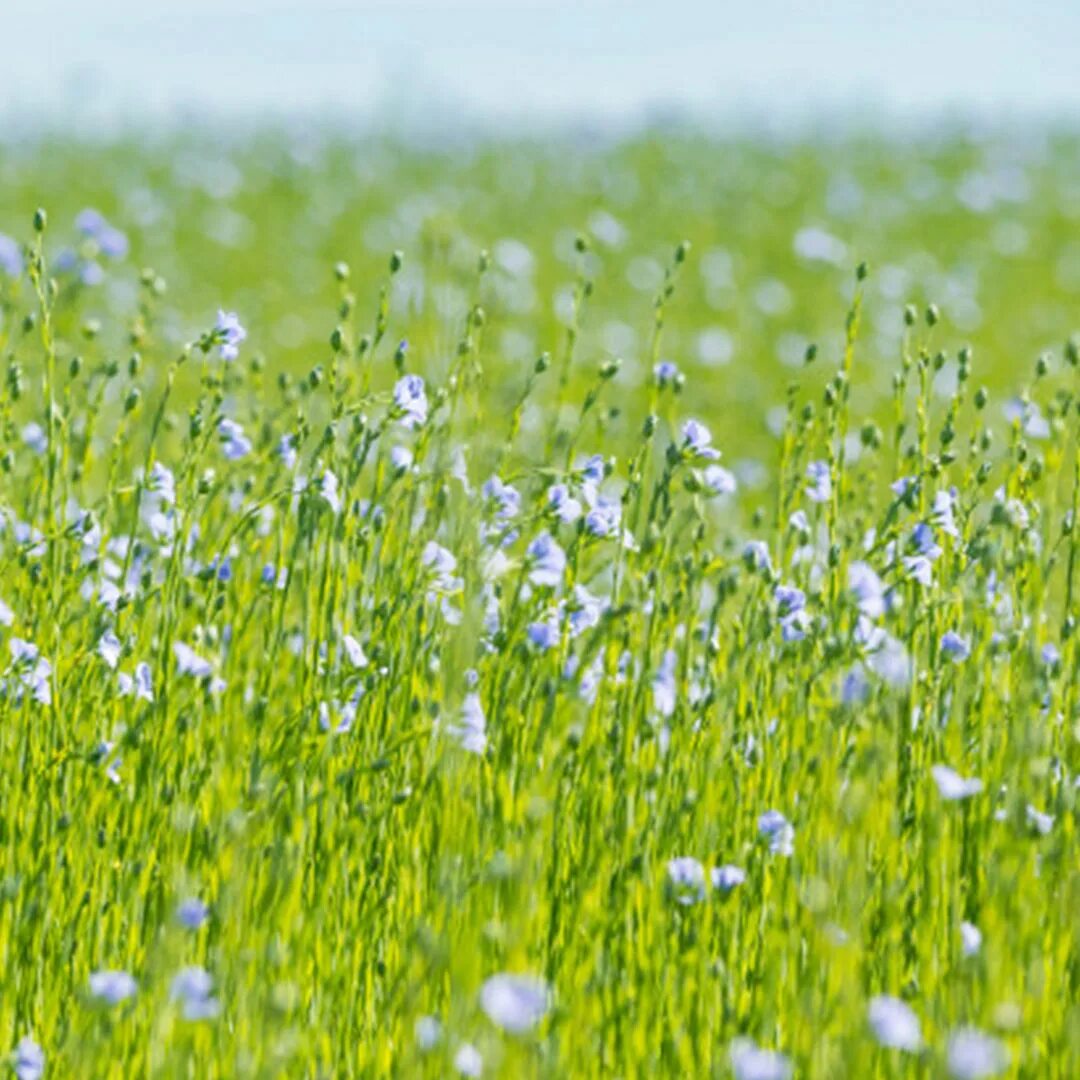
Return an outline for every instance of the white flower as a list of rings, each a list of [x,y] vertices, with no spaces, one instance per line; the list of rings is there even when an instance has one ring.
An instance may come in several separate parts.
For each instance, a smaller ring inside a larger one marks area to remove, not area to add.
[[[942,797],[951,801],[962,800],[978,794],[983,790],[983,782],[977,778],[964,778],[948,766],[938,763],[931,768],[931,773]]]
[[[505,1031],[515,1034],[524,1034],[536,1026],[545,1016],[551,1006],[551,992],[546,982],[539,977],[523,974],[502,973],[490,977],[482,986],[480,997],[481,1007],[490,1020]]]
[[[917,1015],[905,1002],[895,997],[883,995],[874,998],[869,1002],[868,1019],[876,1039],[882,1046],[916,1053],[921,1048],[922,1042],[920,1023]]]
[[[953,1032],[949,1039],[947,1051],[947,1062],[950,1075],[956,1080],[979,1080],[996,1075],[1008,1068],[1009,1056],[1005,1047],[997,1040],[972,1027],[964,1027]]]

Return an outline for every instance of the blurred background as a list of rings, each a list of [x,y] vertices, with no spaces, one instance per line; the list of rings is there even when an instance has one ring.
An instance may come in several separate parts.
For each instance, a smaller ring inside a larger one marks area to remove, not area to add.
[[[591,279],[572,390],[580,395],[607,358],[623,361],[612,411],[596,417],[606,446],[635,445],[653,362],[671,358],[687,373],[694,408],[741,454],[731,458],[747,491],[764,482],[789,382],[825,379],[838,365],[857,261],[870,261],[855,391],[857,409],[889,424],[892,376],[901,357],[905,304],[937,304],[942,314],[927,349],[975,348],[974,379],[1003,395],[992,407],[1006,421],[1040,354],[1058,355],[1080,324],[1080,3],[1050,0],[1033,8],[1019,0],[722,4],[684,0],[645,4],[598,0],[343,3],[330,0],[97,0],[93,3],[0,0],[0,248],[12,262],[39,204],[50,210],[49,255],[62,286],[60,328],[73,352],[87,324],[102,355],[126,349],[127,328],[140,310],[140,272],[149,266],[169,287],[155,300],[144,352],[166,358],[212,324],[219,305],[239,313],[270,375],[297,376],[324,362],[340,299],[333,264],[348,261],[360,311],[373,313],[392,250],[405,252],[405,269],[392,280],[388,345],[408,336],[411,364],[435,381],[447,373],[469,305],[480,301],[489,315],[483,356],[493,409],[510,409],[538,352],[562,349],[577,275]],[[653,304],[678,241],[694,244],[669,310],[659,358],[652,347]],[[544,430],[553,401],[538,393],[524,432]],[[79,227],[87,207],[106,217],[107,231]],[[942,396],[952,391],[955,364],[937,380]],[[477,281],[480,251],[491,252],[491,271]],[[818,345],[818,364],[804,372],[808,344]],[[574,252],[578,236],[590,247],[583,261]]]
[[[177,117],[193,110],[246,118],[317,113],[368,121],[439,125],[450,119],[504,124],[580,120],[627,123],[658,112],[682,111],[704,120],[735,122],[754,116],[776,122],[832,113],[909,118],[949,112],[996,117],[1070,113],[1080,105],[1080,81],[1076,74],[1080,5],[1071,0],[1049,0],[1035,5],[1019,0],[831,0],[823,5],[776,0],[736,3],[701,0],[642,3],[623,0],[227,0],[4,0],[0,7],[4,78],[0,82],[0,110],[8,124],[28,118],[108,127],[129,119]]]

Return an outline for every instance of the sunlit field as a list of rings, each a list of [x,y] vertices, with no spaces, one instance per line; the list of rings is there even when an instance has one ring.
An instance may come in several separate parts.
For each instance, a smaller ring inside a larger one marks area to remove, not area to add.
[[[1080,708],[1076,686],[1080,477],[1080,136],[1047,128],[720,138],[688,129],[605,138],[357,140],[316,127],[220,135],[209,129],[104,143],[43,137],[0,144],[0,1042],[16,1078],[426,1077],[1065,1078],[1080,1076]]]

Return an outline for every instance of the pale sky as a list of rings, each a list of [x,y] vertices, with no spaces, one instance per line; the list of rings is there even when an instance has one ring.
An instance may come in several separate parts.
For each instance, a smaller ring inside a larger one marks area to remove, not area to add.
[[[956,2],[845,0],[759,0],[735,5],[718,0],[473,0],[463,3],[436,0],[86,0],[0,0],[0,124],[44,118],[94,129],[128,118],[157,119],[192,109],[215,116],[253,117],[327,110],[360,119],[396,111],[424,120],[448,116],[510,124],[532,120],[633,120],[649,110],[672,107],[719,119],[751,113],[794,118],[838,110],[920,117],[950,110],[993,117],[1048,113],[1080,119],[1080,0],[960,0]]]

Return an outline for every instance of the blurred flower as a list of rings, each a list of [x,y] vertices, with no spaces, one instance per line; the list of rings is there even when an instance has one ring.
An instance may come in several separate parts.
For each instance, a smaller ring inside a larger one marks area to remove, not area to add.
[[[24,1036],[16,1046],[13,1057],[12,1064],[17,1080],[41,1080],[44,1074],[45,1064],[45,1055],[39,1044],[29,1036]]]
[[[809,482],[805,492],[810,501],[817,503],[826,503],[831,498],[832,490],[831,472],[828,462],[820,460],[809,463],[806,470],[806,476]]]
[[[771,853],[786,856],[792,856],[795,830],[785,817],[778,810],[768,810],[758,818],[758,826],[760,834],[768,840]]]
[[[983,1080],[1003,1072],[1009,1065],[1009,1054],[1001,1042],[972,1027],[956,1029],[950,1036],[947,1048],[947,1065],[950,1075],[955,1080]]]
[[[454,1067],[460,1075],[471,1078],[476,1078],[482,1076],[483,1066],[483,1060],[481,1054],[473,1044],[465,1043],[460,1046],[454,1057]]]
[[[938,764],[931,767],[931,773],[941,795],[945,800],[956,801],[966,799],[980,793],[984,787],[981,780],[977,778],[965,778],[946,765]]]
[[[197,898],[187,898],[178,905],[176,911],[176,920],[188,930],[198,930],[205,923],[209,916],[209,908],[203,901]]]
[[[681,856],[670,860],[667,864],[667,883],[669,895],[680,905],[687,906],[703,900],[706,894],[706,878],[705,869],[699,861],[691,856]]]
[[[137,990],[137,984],[134,978],[127,972],[118,970],[105,970],[92,973],[89,979],[89,988],[91,996],[109,1005],[114,1006],[134,996]]]
[[[9,277],[17,277],[22,273],[23,265],[22,255],[18,244],[8,236],[0,233],[0,269]]]
[[[713,887],[726,894],[745,882],[747,873],[740,867],[731,864],[727,864],[712,869],[710,876]]]
[[[486,720],[479,694],[471,691],[464,699],[461,709],[459,723],[448,725],[447,733],[458,741],[462,748],[472,753],[482,755],[486,750],[487,745],[486,728]]]
[[[546,982],[538,977],[526,974],[501,973],[488,978],[481,988],[480,1001],[483,1011],[494,1024],[509,1033],[518,1035],[526,1033],[540,1023],[551,1007],[551,991]]]
[[[655,710],[661,717],[668,718],[674,713],[677,697],[675,670],[677,657],[675,651],[669,649],[664,654],[662,661],[653,678],[652,686]]]
[[[968,642],[956,632],[951,630],[945,632],[941,639],[941,651],[957,663],[966,659],[970,656],[970,647]]]
[[[973,923],[963,920],[960,925],[961,949],[963,956],[970,958],[975,956],[980,952],[983,939],[981,931]]]
[[[183,1017],[187,1020],[194,1021],[212,1019],[220,1013],[220,1003],[213,995],[213,979],[204,968],[197,966],[189,966],[180,970],[172,980],[170,995],[172,1000],[180,1003]]]
[[[885,1047],[916,1052],[923,1046],[919,1019],[911,1007],[897,997],[882,995],[870,1000],[868,1014],[869,1023],[879,1044]]]
[[[792,1074],[791,1065],[787,1058],[778,1052],[761,1049],[751,1039],[743,1037],[732,1041],[729,1051],[729,1058],[735,1080],[789,1080]]]

